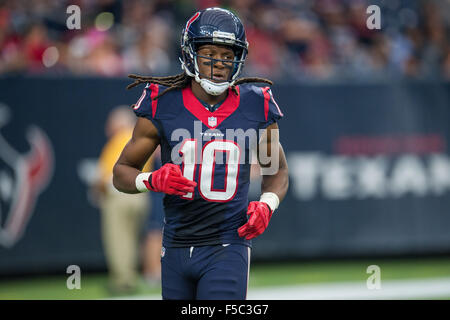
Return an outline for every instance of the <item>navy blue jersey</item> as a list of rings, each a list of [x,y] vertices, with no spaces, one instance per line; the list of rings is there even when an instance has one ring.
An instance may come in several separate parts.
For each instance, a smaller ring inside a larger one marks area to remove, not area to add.
[[[167,87],[149,83],[133,108],[137,116],[144,117],[151,121],[157,129],[161,140],[161,164],[174,163],[179,165],[185,177],[198,183],[195,191],[184,196],[165,195],[164,200],[165,222],[164,226],[163,247],[181,247],[224,244],[244,244],[250,246],[250,242],[238,236],[237,229],[247,222],[248,193],[250,176],[250,155],[255,148],[260,135],[264,128],[277,121],[283,116],[268,87],[263,88],[248,84],[237,86],[237,94],[230,89],[227,97],[216,111],[210,112],[194,95],[190,87],[180,90],[172,90],[156,100],[155,96]]]

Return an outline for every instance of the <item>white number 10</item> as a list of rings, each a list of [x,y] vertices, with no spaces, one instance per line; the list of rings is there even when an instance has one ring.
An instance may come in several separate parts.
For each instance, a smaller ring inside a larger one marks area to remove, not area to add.
[[[186,139],[180,149],[180,152],[183,157],[182,168],[183,176],[190,180],[194,180],[196,167],[196,163],[199,163],[199,181],[198,186],[200,194],[205,200],[220,202],[226,202],[231,200],[235,195],[237,190],[239,170],[240,148],[234,141],[222,140],[213,140],[206,143],[203,148],[201,155],[201,161],[197,161],[197,139]],[[226,152],[224,184],[224,189],[213,189],[214,182],[215,168],[216,163],[221,163],[216,160],[216,154]],[[189,193],[181,198],[188,199],[193,199],[193,193]]]

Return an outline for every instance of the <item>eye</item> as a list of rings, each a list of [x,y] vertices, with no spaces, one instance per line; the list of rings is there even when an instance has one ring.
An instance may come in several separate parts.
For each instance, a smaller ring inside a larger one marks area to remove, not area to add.
[[[224,53],[223,55],[223,59],[228,60],[232,60],[234,59],[234,55],[231,53]]]

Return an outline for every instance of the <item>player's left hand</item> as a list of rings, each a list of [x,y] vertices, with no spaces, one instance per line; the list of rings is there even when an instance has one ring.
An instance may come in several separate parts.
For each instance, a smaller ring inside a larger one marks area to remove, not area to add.
[[[252,239],[258,236],[264,232],[268,225],[273,213],[265,202],[254,201],[249,204],[248,208],[247,213],[250,217],[247,223],[242,226],[238,229],[238,233],[240,237],[245,237],[246,241]]]

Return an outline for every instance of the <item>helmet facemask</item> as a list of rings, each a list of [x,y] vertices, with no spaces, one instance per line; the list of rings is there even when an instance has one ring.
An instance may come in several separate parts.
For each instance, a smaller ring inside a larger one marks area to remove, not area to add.
[[[188,75],[194,78],[208,94],[215,95],[219,95],[226,91],[229,87],[233,86],[243,67],[247,54],[248,42],[240,43],[243,41],[236,41],[233,34],[222,33],[218,32],[222,36],[207,37],[193,41],[188,40],[186,34],[183,34],[182,45],[182,54],[183,60],[181,61],[182,67]],[[215,59],[211,57],[202,56],[198,55],[197,51],[202,44],[223,45],[230,46],[233,50],[235,54],[234,60]],[[223,82],[215,82],[213,73],[214,65],[217,63],[222,63],[225,68],[229,68],[231,71],[228,79]],[[210,76],[204,75],[200,73],[198,65],[198,58],[211,61],[208,63],[211,68]]]

